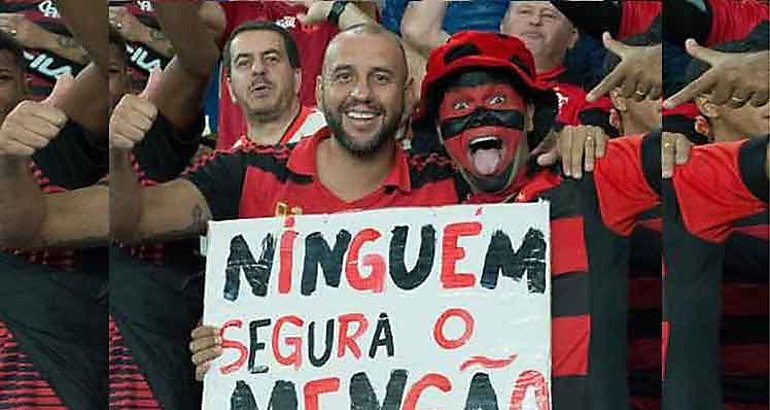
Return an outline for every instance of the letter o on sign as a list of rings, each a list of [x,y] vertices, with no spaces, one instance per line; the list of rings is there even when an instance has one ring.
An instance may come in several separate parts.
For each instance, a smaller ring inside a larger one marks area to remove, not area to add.
[[[439,317],[434,326],[433,335],[438,345],[447,350],[451,350],[456,349],[462,346],[469,340],[473,333],[475,324],[473,317],[467,310],[458,308],[452,308],[444,311]],[[462,320],[465,328],[464,331],[460,337],[456,339],[448,339],[444,334],[444,327],[447,320],[452,317],[456,317]]]

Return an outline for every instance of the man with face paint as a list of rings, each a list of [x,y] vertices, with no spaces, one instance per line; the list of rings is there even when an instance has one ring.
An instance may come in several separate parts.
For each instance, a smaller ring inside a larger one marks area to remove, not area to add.
[[[458,33],[431,54],[422,88],[424,116],[435,125],[436,131],[450,157],[456,162],[468,185],[466,203],[502,202],[530,202],[545,199],[551,201],[551,224],[553,300],[552,307],[553,402],[555,409],[628,409],[629,401],[626,379],[626,338],[628,236],[633,228],[635,216],[656,203],[652,186],[655,165],[642,166],[655,161],[656,140],[639,136],[617,139],[608,143],[605,156],[597,161],[594,172],[579,180],[562,179],[556,168],[540,168],[529,152],[549,134],[557,111],[557,99],[553,91],[535,80],[535,66],[532,56],[522,41],[514,37],[476,32]]]

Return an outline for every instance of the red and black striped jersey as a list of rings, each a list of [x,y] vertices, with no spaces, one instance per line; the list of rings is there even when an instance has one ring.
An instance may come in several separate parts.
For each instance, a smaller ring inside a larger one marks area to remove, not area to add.
[[[68,73],[74,76],[82,69],[83,65],[69,60],[51,51],[38,49],[25,48],[23,55],[23,61],[29,83],[29,94],[32,99],[39,100],[45,98],[53,88],[57,76]],[[67,37],[72,37],[62,21],[55,0],[15,0],[0,2],[0,13],[20,13],[27,19],[50,32]]]
[[[316,164],[316,150],[319,142],[331,137],[328,128],[323,128],[318,133],[295,144],[265,147],[248,142],[225,152],[219,152],[191,169],[184,177],[196,185],[207,201],[214,220],[269,217],[281,215],[312,214],[408,206],[437,206],[458,203],[458,195],[455,185],[455,171],[450,159],[436,155],[422,156],[410,156],[397,147],[395,151],[394,166],[379,189],[358,200],[348,202],[337,197],[318,180]]]
[[[198,239],[190,239],[123,247],[117,246],[110,249],[111,318],[109,359],[111,368],[115,368],[118,374],[111,374],[109,384],[111,407],[124,408],[130,405],[146,408],[200,408],[200,386],[195,380],[187,348],[191,330],[202,314],[202,291],[199,284],[193,287],[204,268],[203,260],[197,253],[199,243]],[[133,150],[133,165],[142,186],[150,186],[176,178],[188,165],[197,148],[203,122],[201,117],[186,130],[178,130],[160,113],[141,142]]]
[[[565,179],[551,170],[536,171],[533,177],[520,181],[502,196],[477,195],[468,199],[473,203],[499,202],[512,195],[512,202],[529,202],[545,199],[551,202],[552,342],[552,375],[554,408],[564,410],[606,408],[629,408],[629,390],[626,382],[628,287],[627,278],[629,254],[628,239],[642,213],[655,207],[658,202],[653,188],[656,175],[660,175],[659,157],[660,141],[652,137],[630,136],[611,140],[608,144],[606,155],[596,162],[595,170],[580,181]]]
[[[107,273],[105,268],[100,272],[64,272],[33,264],[13,255],[0,254],[0,357],[0,408],[24,409],[50,406],[54,408],[103,409],[106,405],[107,340],[105,331],[107,324]]]
[[[662,185],[665,202],[664,215],[665,296],[664,303],[664,404],[678,408],[720,409],[725,408],[760,408],[767,405],[767,360],[761,359],[767,356],[767,283],[768,189],[765,165],[768,136],[735,142],[714,144],[692,148],[690,162],[676,168],[672,181]]]
[[[163,409],[155,399],[144,376],[135,362],[130,351],[126,346],[120,333],[111,316],[109,322],[109,408],[120,409],[136,409],[159,410]]]
[[[30,360],[20,349],[13,335],[4,324],[0,321],[0,408],[9,409],[23,409],[37,407],[43,407],[53,410],[67,410],[67,408],[50,385],[36,369]]]
[[[260,20],[271,21],[288,30],[296,42],[300,56],[302,71],[302,85],[299,91],[300,104],[310,107],[316,106],[315,89],[316,79],[321,69],[324,51],[328,43],[338,30],[334,25],[327,23],[316,25],[305,25],[296,16],[307,11],[305,6],[273,1],[266,2],[258,1],[227,1],[220,3],[226,17],[226,26],[222,41],[227,40],[232,32],[238,25],[251,20]],[[246,121],[239,105],[232,102],[224,71],[219,72],[219,122],[217,148],[229,149],[246,130]]]

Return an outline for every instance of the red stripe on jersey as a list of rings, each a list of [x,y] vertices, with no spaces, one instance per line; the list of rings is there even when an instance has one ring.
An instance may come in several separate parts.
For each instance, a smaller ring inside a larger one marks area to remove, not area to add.
[[[639,371],[658,369],[661,365],[661,360],[660,339],[656,338],[650,338],[648,339],[636,339],[629,341],[628,358],[629,369]]]
[[[754,225],[752,226],[735,227],[735,232],[739,232],[743,234],[762,239],[767,241],[770,240],[770,225]]]
[[[662,11],[662,1],[636,0],[626,0],[621,3],[622,8],[620,25],[618,31],[617,39],[621,40],[627,37],[648,31],[653,21]]]
[[[641,156],[642,135],[611,139],[607,144],[605,156],[596,161],[594,177],[599,205],[603,222],[608,228],[621,235],[626,236],[630,235],[636,223],[637,215],[644,211],[654,207],[660,202],[658,195],[648,185],[641,162]]]
[[[587,253],[585,245],[583,223],[583,217],[579,217],[562,218],[551,221],[551,247],[552,255],[551,264],[552,276],[557,276],[565,273],[588,270],[588,264]],[[575,234],[580,234],[580,240],[575,240]]]
[[[36,369],[28,357],[21,351],[13,335],[4,323],[0,322],[0,394],[0,408],[7,409],[24,409],[44,407],[53,410],[67,410],[66,406],[58,397],[51,386]]]
[[[644,278],[633,278],[629,279],[629,306],[634,309],[661,308],[661,288],[662,284],[659,278],[646,277]]]
[[[770,290],[767,283],[756,284],[748,283],[723,282],[721,287],[722,297],[722,316],[766,316],[770,314],[770,309],[767,302],[770,298]]]
[[[115,323],[110,316],[109,324],[109,406],[116,409],[125,408],[158,409],[163,409],[155,399],[149,385],[133,360]]]
[[[665,360],[667,352],[667,346],[669,338],[670,328],[670,323],[665,319],[662,323],[661,343],[662,361],[661,360],[662,366],[662,376],[665,380],[665,366],[666,360]]]
[[[733,345],[723,346],[721,350],[722,364],[723,374],[733,376],[767,376],[770,371],[770,367],[768,363],[770,360],[770,350],[766,344],[755,344],[751,345]]]
[[[725,42],[739,40],[745,38],[757,24],[763,20],[767,20],[770,13],[770,5],[754,0],[746,0],[742,1],[730,0],[708,0],[711,6],[712,16],[711,30],[705,42],[705,46],[709,46]]]
[[[556,317],[552,318],[552,372],[553,377],[568,376],[578,376],[587,375],[588,369],[588,355],[590,332],[590,317],[586,315],[570,317]]]
[[[734,222],[767,209],[767,205],[753,195],[744,184],[740,174],[739,157],[740,148],[747,140],[692,147],[689,161],[685,165],[675,166],[673,179],[684,226],[692,234],[704,240],[717,243],[726,239],[732,231]]]

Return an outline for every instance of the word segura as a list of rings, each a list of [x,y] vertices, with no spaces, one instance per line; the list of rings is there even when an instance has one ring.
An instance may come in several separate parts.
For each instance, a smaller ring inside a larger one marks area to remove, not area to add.
[[[407,268],[405,260],[406,249],[417,244],[407,243],[410,226],[394,226],[391,231],[386,256],[374,251],[361,254],[365,245],[374,245],[387,240],[377,228],[366,228],[353,233],[347,229],[339,229],[333,241],[327,240],[320,231],[303,234],[293,229],[293,218],[289,216],[279,240],[270,232],[262,239],[258,259],[242,235],[236,235],[230,239],[223,294],[225,300],[234,301],[239,298],[241,271],[255,296],[263,297],[267,295],[277,252],[278,263],[277,294],[289,294],[292,290],[295,254],[303,251],[299,293],[304,296],[312,296],[318,285],[319,266],[322,272],[325,285],[332,288],[339,288],[343,275],[349,287],[356,291],[378,293],[384,292],[386,274],[397,288],[408,291],[416,289],[426,282],[436,263],[440,264],[439,275],[441,287],[448,290],[475,287],[477,283],[475,273],[458,272],[456,264],[467,256],[466,249],[457,242],[462,237],[480,240],[484,227],[481,222],[460,222],[448,224],[439,233],[432,224],[423,225],[420,232],[419,255],[413,266]],[[518,248],[514,248],[510,235],[498,229],[493,232],[484,247],[483,261],[480,256],[480,287],[493,291],[497,286],[500,275],[519,282],[526,275],[528,293],[543,293],[546,289],[546,258],[548,254],[548,246],[542,231],[529,227]],[[441,247],[440,259],[437,263],[437,246]],[[369,273],[363,276],[360,267],[366,267]],[[304,241],[304,247],[299,247],[300,241]]]

